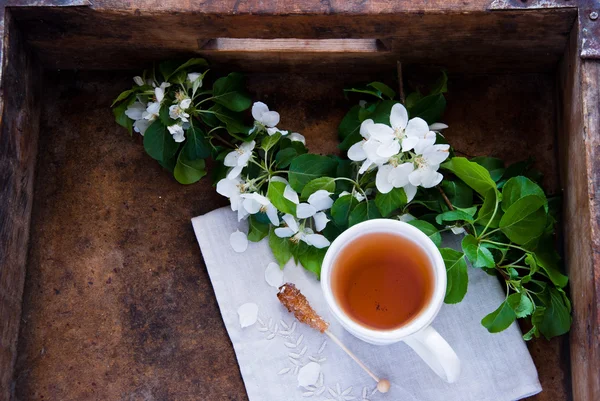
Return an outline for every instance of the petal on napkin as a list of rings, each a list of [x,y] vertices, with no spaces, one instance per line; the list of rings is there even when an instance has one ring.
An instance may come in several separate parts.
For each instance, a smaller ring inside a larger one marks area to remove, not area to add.
[[[284,276],[282,271],[277,263],[270,262],[267,267],[264,274],[266,282],[272,287],[279,288],[283,283],[283,278]]]
[[[299,370],[298,377],[298,385],[304,387],[310,386],[316,384],[320,374],[321,368],[319,364],[315,362],[310,362]]]
[[[252,326],[257,321],[258,315],[258,306],[253,303],[245,303],[239,307],[237,312],[239,317],[239,321],[241,328]]]
[[[237,230],[230,235],[230,243],[234,251],[238,253],[242,253],[243,252],[247,249],[248,245],[248,240],[246,234]]]

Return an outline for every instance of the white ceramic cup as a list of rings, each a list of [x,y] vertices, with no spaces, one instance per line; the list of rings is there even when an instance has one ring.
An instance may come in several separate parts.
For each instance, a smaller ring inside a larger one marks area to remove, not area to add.
[[[400,221],[388,219],[375,219],[360,223],[349,228],[333,241],[324,257],[321,273],[321,285],[327,304],[335,317],[345,329],[356,337],[366,342],[377,345],[386,345],[403,341],[415,351],[427,364],[431,369],[447,382],[452,383],[456,381],[460,372],[460,360],[452,348],[431,325],[442,306],[446,291],[447,279],[445,266],[441,255],[438,249],[428,236],[415,227]],[[420,311],[418,315],[401,327],[391,330],[377,330],[363,326],[348,316],[342,309],[333,295],[331,284],[331,276],[338,256],[346,246],[359,237],[374,233],[383,233],[396,235],[407,239],[419,246],[428,256],[433,270],[434,284],[432,296],[428,304]]]

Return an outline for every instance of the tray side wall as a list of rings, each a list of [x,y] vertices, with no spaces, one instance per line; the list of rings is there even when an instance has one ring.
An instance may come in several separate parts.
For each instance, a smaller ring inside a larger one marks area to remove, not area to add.
[[[599,400],[600,394],[600,215],[600,61],[581,60],[579,53],[578,27],[575,27],[559,72],[561,103],[562,109],[559,115],[561,119],[559,141],[561,160],[561,177],[564,190],[564,224],[566,264],[569,269],[571,297],[573,305],[573,324],[570,336],[570,345],[573,399],[577,401]]]
[[[0,135],[0,324],[0,401],[6,401],[10,397],[13,368],[16,358],[18,335],[25,275],[31,211],[33,198],[33,182],[36,159],[40,109],[40,98],[41,72],[31,53],[27,51],[21,32],[15,28],[12,16],[8,12],[4,17],[3,78],[0,84],[0,106],[1,110]]]

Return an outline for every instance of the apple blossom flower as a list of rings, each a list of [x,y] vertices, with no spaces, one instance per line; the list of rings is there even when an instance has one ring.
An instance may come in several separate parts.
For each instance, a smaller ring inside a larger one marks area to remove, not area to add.
[[[159,104],[163,101],[165,93],[165,89],[171,86],[171,84],[167,82],[164,82],[160,84],[160,86],[155,88],[155,95],[156,99]]]
[[[171,134],[172,135],[175,142],[180,143],[184,141],[185,139],[184,130],[181,124],[174,124],[172,125],[167,127],[168,130]]]
[[[291,241],[297,243],[301,241],[320,249],[329,246],[330,244],[329,240],[320,234],[315,234],[312,229],[305,227],[300,227],[298,222],[291,214],[286,214],[282,217],[287,227],[280,227],[275,229],[275,234],[281,238],[290,238]]]
[[[191,104],[191,99],[187,98],[183,98],[179,104],[174,104],[169,107],[169,117],[175,120],[179,119],[184,122],[188,122],[189,114],[184,111],[189,108]]]
[[[259,212],[264,212],[274,226],[279,226],[280,222],[278,216],[278,211],[268,198],[264,196],[257,193],[245,193],[240,195],[243,201],[242,205],[246,211],[250,214],[255,214]]]
[[[429,130],[427,123],[422,119],[418,117],[409,120],[407,111],[402,104],[398,103],[391,108],[390,121],[391,127],[384,124],[374,124],[367,128],[371,137],[379,141],[381,144],[376,152],[378,156],[388,158],[397,154],[401,151],[405,152],[413,149],[421,137],[425,136]]]
[[[227,175],[227,178],[232,179],[239,176],[244,167],[246,167],[252,156],[252,152],[256,144],[254,140],[249,142],[244,142],[237,148],[233,151],[227,154],[223,162],[225,166],[232,168]]]
[[[382,144],[382,143],[371,137],[370,128],[375,125],[374,121],[371,119],[367,119],[361,123],[360,129],[360,133],[364,140],[356,143],[349,148],[348,153],[348,159],[355,161],[364,161],[359,170],[359,174],[363,174],[365,172],[374,164],[379,165],[383,165],[390,158],[378,156],[377,151]]]
[[[232,179],[226,178],[221,179],[217,184],[216,189],[217,193],[228,198],[229,199],[232,211],[238,211],[238,221],[240,221],[246,217],[249,214],[243,206],[243,200],[241,195],[246,192],[247,187],[247,183],[238,177]]]
[[[158,119],[160,108],[160,103],[158,102],[149,102],[145,111],[143,114],[143,118],[149,121],[154,121],[157,117]]]
[[[280,117],[279,113],[275,111],[270,111],[268,107],[265,103],[261,102],[255,102],[252,107],[252,115],[255,120],[263,126],[273,128],[279,123]]]
[[[309,196],[307,203],[301,203],[297,205],[296,212],[296,216],[299,218],[307,218],[312,217],[318,212],[331,208],[333,201],[330,197],[331,193],[325,190],[318,190]]]
[[[134,83],[139,86],[143,86],[145,83],[141,76],[135,76],[134,78],[133,76]]]
[[[421,186],[425,188],[430,188],[439,184],[443,178],[443,175],[437,172],[439,166],[449,155],[449,144],[440,144],[438,145],[431,145],[424,149],[422,154],[416,156],[414,160],[416,167],[416,169],[409,174],[408,178],[410,183],[415,186]]]
[[[129,106],[128,107],[125,112],[128,118],[134,120],[133,126],[134,130],[139,133],[143,136],[146,130],[151,123],[152,122],[144,118],[147,106],[143,103],[138,100]]]

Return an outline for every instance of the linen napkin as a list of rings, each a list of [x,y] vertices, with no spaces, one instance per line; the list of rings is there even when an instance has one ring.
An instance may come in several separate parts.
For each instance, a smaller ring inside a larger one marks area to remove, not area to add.
[[[387,378],[391,383],[391,390],[385,394],[377,393],[375,382],[326,336],[300,323],[276,299],[277,289],[265,281],[265,269],[274,259],[266,240],[250,244],[245,252],[237,253],[230,247],[230,234],[238,229],[247,233],[246,222],[237,222],[237,216],[228,206],[191,219],[228,333],[232,342],[250,401],[326,400],[345,401],[513,401],[541,392],[536,369],[516,323],[499,334],[491,334],[479,323],[483,316],[492,311],[505,299],[499,281],[479,270],[469,267],[469,289],[462,303],[443,306],[432,325],[453,348],[463,363],[459,380],[452,384],[445,383],[404,343],[382,346],[371,345],[357,339],[345,331],[330,314],[321,292],[320,284],[313,274],[290,261],[283,270],[283,281],[295,283],[316,311],[331,325],[330,330],[380,378]],[[241,328],[238,310],[243,304],[255,304],[258,308],[257,321],[250,326]],[[444,246],[460,249],[460,237],[449,234],[444,237]]]

